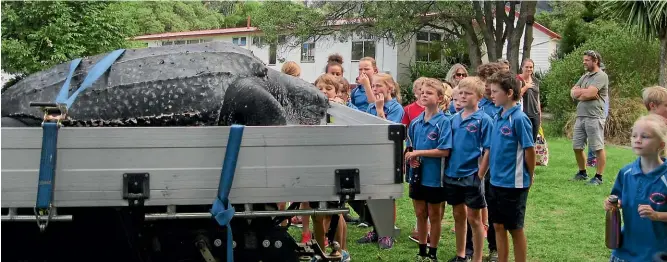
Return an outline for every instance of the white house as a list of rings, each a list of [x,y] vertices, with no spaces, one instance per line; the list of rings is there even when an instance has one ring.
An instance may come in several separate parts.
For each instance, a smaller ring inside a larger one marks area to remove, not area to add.
[[[375,58],[380,71],[390,73],[400,84],[408,81],[408,70],[407,65],[415,61],[432,61],[440,59],[439,55],[427,52],[417,46],[426,47],[433,41],[442,39],[443,33],[436,30],[427,30],[417,33],[414,38],[404,44],[392,44],[386,39],[376,39],[356,35],[342,42],[332,36],[323,37],[314,42],[305,42],[296,47],[291,47],[287,45],[258,45],[263,40],[261,30],[248,24],[248,27],[165,33],[139,36],[133,39],[147,43],[148,47],[187,44],[214,41],[227,41],[249,49],[260,59],[266,63],[269,67],[279,71],[283,63],[289,61],[294,61],[300,65],[302,70],[301,76],[305,81],[313,82],[318,76],[324,72],[328,56],[335,53],[341,54],[344,59],[344,76],[352,82],[357,76],[358,62],[361,57],[370,56]],[[534,27],[534,38],[531,56],[535,62],[536,71],[547,71],[550,65],[549,58],[556,50],[560,36],[535,22]]]

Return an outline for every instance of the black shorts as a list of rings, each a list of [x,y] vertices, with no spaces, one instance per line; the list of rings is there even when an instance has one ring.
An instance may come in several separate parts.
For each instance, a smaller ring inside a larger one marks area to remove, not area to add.
[[[488,200],[489,206],[488,211],[490,220],[497,224],[502,224],[507,230],[522,229],[524,225],[524,221],[526,205],[528,194],[528,188],[508,188],[498,187],[491,185]]]
[[[446,200],[449,205],[454,206],[464,203],[468,207],[472,209],[481,209],[487,206],[485,195],[484,184],[476,173],[467,177],[459,178],[444,177],[444,189],[446,193]]]
[[[442,187],[432,187],[426,186],[419,184],[409,184],[409,197],[414,200],[419,200],[424,201],[431,204],[439,204],[445,201],[445,195]]]

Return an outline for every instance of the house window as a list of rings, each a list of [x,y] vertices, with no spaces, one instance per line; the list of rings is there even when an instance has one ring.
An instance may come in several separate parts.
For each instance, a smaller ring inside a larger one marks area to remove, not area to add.
[[[357,61],[364,57],[371,57],[375,58],[376,45],[375,41],[353,41],[352,44],[352,49],[351,60],[356,61]]]
[[[315,43],[305,43],[302,45],[301,52],[301,62],[314,62],[315,58]]]
[[[428,32],[418,32],[416,42],[416,60],[423,62],[432,62],[441,60],[441,48],[440,43],[436,43],[442,40],[442,35],[438,33]]]
[[[246,37],[236,37],[232,39],[233,44],[240,46],[246,46]]]
[[[193,40],[187,40],[187,44],[196,44],[200,43],[200,39],[197,39]]]
[[[254,36],[253,38],[252,36],[252,44],[258,46],[259,46],[265,43],[266,41],[265,37]]]
[[[173,44],[173,42],[171,41],[162,41],[162,46],[174,45]]]
[[[277,56],[277,45],[275,44],[271,44],[269,48],[269,65],[274,65],[276,64]]]
[[[174,45],[181,45],[186,44],[186,41],[184,40],[176,40],[178,41],[174,41]]]

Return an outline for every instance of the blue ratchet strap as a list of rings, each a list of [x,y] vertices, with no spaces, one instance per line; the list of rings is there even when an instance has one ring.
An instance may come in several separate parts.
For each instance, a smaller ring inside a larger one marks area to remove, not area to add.
[[[211,212],[217,222],[221,226],[226,226],[227,233],[226,254],[227,254],[226,261],[229,262],[233,262],[233,236],[230,224],[230,222],[235,213],[235,209],[231,205],[228,198],[231,190],[242,139],[244,127],[243,125],[232,125],[230,131],[220,179],[218,191],[218,195],[213,204]]]
[[[69,73],[55,100],[55,104],[60,110],[60,117],[56,118],[50,118],[48,110],[45,110],[45,118],[42,124],[43,132],[38,185],[36,202],[34,210],[38,226],[43,233],[52,215],[51,211],[54,192],[54,182],[56,166],[57,150],[57,143],[58,131],[61,125],[60,121],[64,118],[67,112],[79,94],[90,86],[103,75],[120,56],[124,53],[125,49],[120,49],[112,52],[95,65],[90,71],[79,88],[70,96],[68,96],[71,82],[74,73],[82,61],[80,58],[73,60],[70,64],[70,68]],[[40,216],[45,215],[49,216],[44,222]]]

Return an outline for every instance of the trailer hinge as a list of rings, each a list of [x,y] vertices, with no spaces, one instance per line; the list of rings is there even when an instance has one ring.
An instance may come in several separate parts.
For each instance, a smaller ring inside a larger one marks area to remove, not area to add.
[[[403,183],[403,174],[404,156],[403,152],[404,148],[404,144],[406,137],[406,127],[402,124],[393,124],[388,127],[389,131],[388,139],[394,142],[394,183],[399,184]]]
[[[123,199],[128,200],[128,205],[131,207],[139,206],[143,206],[145,199],[150,198],[149,173],[124,173],[123,176]]]
[[[351,201],[355,199],[356,194],[360,194],[360,184],[359,169],[336,169],[335,172],[335,188],[336,192],[340,197],[340,204],[342,208],[346,201]]]

